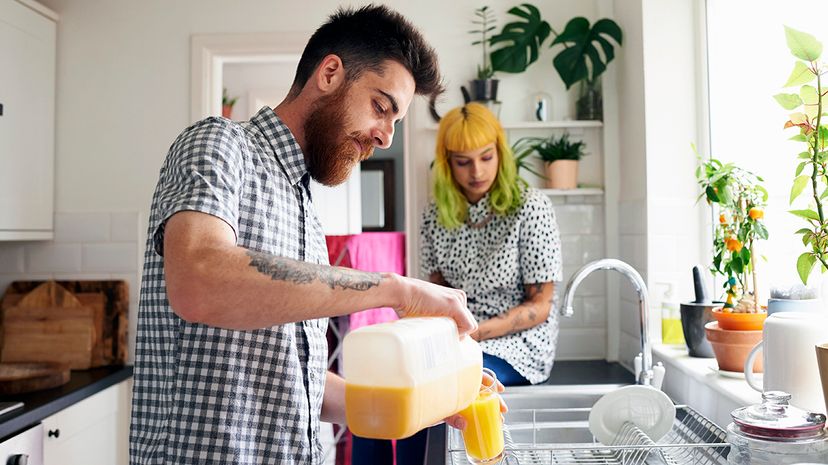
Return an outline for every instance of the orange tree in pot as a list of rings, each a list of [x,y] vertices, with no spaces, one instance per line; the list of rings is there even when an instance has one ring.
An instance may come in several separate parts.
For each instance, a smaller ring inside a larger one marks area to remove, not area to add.
[[[696,178],[703,191],[701,195],[714,210],[716,219],[714,227],[712,273],[724,277],[725,304],[719,309],[714,309],[713,315],[717,322],[707,323],[705,330],[721,368],[730,371],[740,371],[748,352],[762,337],[762,327],[767,314],[761,305],[756,272],[756,243],[769,237],[764,222],[764,212],[768,195],[762,184],[763,179],[731,163],[724,163],[712,158],[703,161],[699,156],[700,164],[696,172]],[[754,367],[760,371],[762,367]]]

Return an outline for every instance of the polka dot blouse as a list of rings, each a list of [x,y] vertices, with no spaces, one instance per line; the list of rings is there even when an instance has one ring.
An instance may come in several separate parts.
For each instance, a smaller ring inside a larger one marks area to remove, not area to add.
[[[490,213],[488,194],[469,208],[469,217],[465,224],[453,229],[447,229],[438,222],[436,206],[433,202],[425,209],[421,226],[421,271],[426,279],[434,272],[440,272],[450,287],[464,290],[468,297],[468,308],[480,322],[509,311],[524,301],[524,285],[530,284],[562,281],[562,265],[560,236],[551,200],[536,189],[529,188],[524,191],[524,203],[517,211],[509,215],[494,215]],[[484,352],[504,359],[534,385],[547,379],[552,368],[558,336],[558,322],[556,312],[552,311],[544,323],[515,334],[482,341],[481,346]],[[559,290],[555,288],[556,301]]]

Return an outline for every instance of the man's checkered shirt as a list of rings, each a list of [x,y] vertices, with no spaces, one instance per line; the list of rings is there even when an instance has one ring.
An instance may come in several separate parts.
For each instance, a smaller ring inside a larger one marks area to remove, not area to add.
[[[234,230],[238,247],[314,263],[329,263],[322,227],[312,207],[308,175],[303,155],[291,132],[270,108],[265,107],[248,122],[236,123],[220,118],[207,118],[186,129],[174,142],[162,167],[152,203],[139,306],[130,446],[131,465],[210,464],[315,464],[321,462],[321,446],[317,435],[327,366],[326,318],[248,331],[229,330],[184,321],[175,314],[169,305],[164,275],[163,236],[166,220],[179,211],[200,211],[225,221]],[[266,305],[279,306],[279,302],[262,302]]]

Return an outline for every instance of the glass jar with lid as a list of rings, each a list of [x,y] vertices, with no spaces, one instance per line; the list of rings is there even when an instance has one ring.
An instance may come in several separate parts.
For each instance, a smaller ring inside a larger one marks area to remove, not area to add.
[[[826,416],[818,413],[810,413],[789,404],[790,394],[780,391],[767,391],[762,394],[763,400],[761,404],[736,409],[731,414],[733,421],[727,428],[727,439],[731,446],[727,462],[732,465],[785,465],[806,462],[828,462],[828,435],[825,431]]]

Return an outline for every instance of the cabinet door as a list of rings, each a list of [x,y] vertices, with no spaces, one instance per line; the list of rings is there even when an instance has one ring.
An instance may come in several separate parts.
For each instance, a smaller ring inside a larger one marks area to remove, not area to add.
[[[128,461],[129,402],[131,391],[131,381],[124,381],[59,412],[42,422],[44,430],[43,453],[45,465],[126,465]]]
[[[0,0],[0,103],[2,107],[0,118],[0,239],[27,239],[50,238],[53,227],[53,192],[56,23],[13,0]]]

